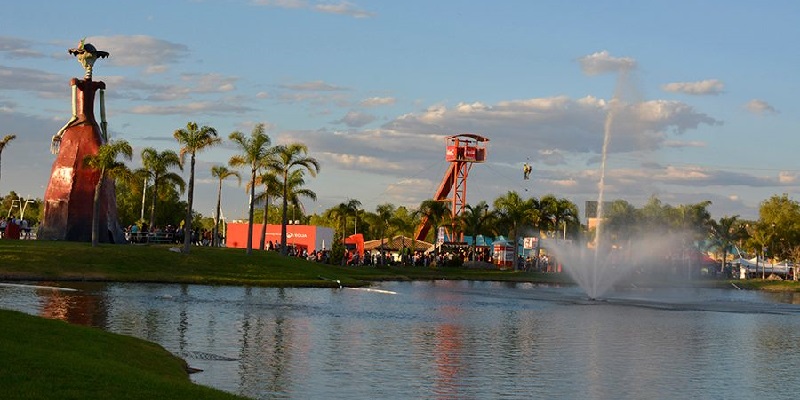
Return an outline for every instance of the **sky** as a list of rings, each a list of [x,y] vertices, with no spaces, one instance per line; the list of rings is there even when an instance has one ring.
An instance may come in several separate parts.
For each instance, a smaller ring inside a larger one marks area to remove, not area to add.
[[[471,132],[489,138],[486,162],[471,165],[466,200],[470,205],[515,191],[525,197],[552,194],[580,205],[598,198],[604,139],[607,135],[604,200],[623,199],[640,208],[652,195],[673,206],[710,200],[712,217],[757,218],[759,203],[781,193],[795,200],[800,192],[800,168],[797,164],[800,80],[797,75],[800,1],[456,1],[172,0],[59,2],[31,0],[6,3],[0,16],[0,135],[18,135],[2,154],[0,194],[13,190],[25,197],[43,198],[54,157],[49,151],[50,138],[68,121],[71,113],[69,80],[85,73],[75,58],[66,53],[82,39],[111,54],[94,65],[94,79],[106,82],[106,104],[110,138],[127,140],[134,148],[133,168],[141,165],[140,151],[145,147],[179,150],[172,134],[191,121],[217,129],[224,144],[199,154],[196,170],[195,210],[212,217],[218,187],[210,167],[227,163],[237,150],[226,137],[236,130],[248,135],[256,124],[264,123],[273,144],[303,142],[322,166],[319,175],[306,181],[319,198],[302,202],[307,213],[319,213],[349,199],[358,199],[368,211],[385,202],[414,208],[433,196],[446,171],[445,136]],[[224,183],[223,213],[227,219],[246,218],[248,203],[245,187],[230,179]],[[522,164],[532,164],[531,180],[522,180]]]

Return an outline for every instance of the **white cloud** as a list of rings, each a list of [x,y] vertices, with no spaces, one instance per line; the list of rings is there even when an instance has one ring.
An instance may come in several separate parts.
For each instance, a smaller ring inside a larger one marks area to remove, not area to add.
[[[167,64],[173,64],[186,58],[189,53],[188,46],[171,42],[144,35],[118,35],[116,36],[98,36],[87,38],[87,43],[92,43],[97,49],[107,51],[111,54],[107,61],[112,65],[127,67],[144,67],[148,73],[164,72]]]
[[[234,90],[237,78],[214,73],[208,74],[182,74],[181,79],[186,85],[187,92],[192,93],[214,93],[229,92]]]
[[[351,16],[355,18],[369,18],[375,15],[374,13],[366,11],[347,1],[345,1],[335,4],[331,4],[323,3],[317,4],[312,8],[316,11],[327,13]]]
[[[5,53],[10,58],[15,58],[19,59],[26,58],[42,58],[46,56],[39,51],[32,49],[34,43],[28,40],[14,37],[0,36],[0,53]]]
[[[360,155],[348,153],[342,153],[322,152],[320,158],[345,169],[350,169],[364,171],[402,171],[404,167],[403,162],[388,162],[378,157],[366,155]]]
[[[764,115],[765,114],[777,114],[778,112],[775,108],[765,101],[757,99],[753,99],[745,105],[745,109],[754,114]]]
[[[783,184],[791,184],[796,182],[799,174],[797,172],[793,172],[781,171],[778,178],[779,182]]]
[[[53,74],[42,70],[27,68],[23,68],[7,67],[0,65],[0,89],[5,90],[14,90],[37,93],[40,97],[51,98],[65,96],[69,96],[69,77],[62,75]]]
[[[608,102],[591,97],[574,100],[559,95],[560,97],[504,101],[489,105],[478,102],[470,103],[460,103],[451,108],[441,105],[433,106],[420,113],[402,115],[384,125],[383,129],[420,134],[433,132],[447,134],[473,132],[503,139],[492,145],[517,149],[520,143],[535,143],[540,148],[579,153],[599,153],[602,145],[604,125],[609,108]],[[660,148],[672,132],[679,134],[702,125],[716,125],[721,123],[705,114],[699,113],[687,104],[675,101],[655,100],[621,106],[612,126],[612,133],[614,137],[613,152]]]
[[[135,106],[129,112],[135,114],[174,115],[186,115],[209,114],[215,115],[233,112],[234,113],[242,113],[253,110],[245,106],[240,105],[230,101],[221,100],[216,102],[207,101],[195,102],[191,102],[173,105],[154,105],[150,104]]]
[[[345,124],[350,127],[361,127],[370,123],[377,119],[372,115],[355,111],[349,111],[346,115],[339,120],[333,122],[340,124]]]
[[[373,97],[362,100],[359,105],[366,107],[370,107],[390,105],[395,105],[396,99],[392,97]]]
[[[299,91],[337,91],[348,90],[345,88],[341,87],[330,84],[320,80],[315,81],[311,81],[297,84],[284,84],[279,87],[290,90]]]
[[[565,156],[560,150],[556,149],[541,149],[537,151],[538,155],[535,161],[543,163],[546,165],[557,165],[564,164],[566,160]]]
[[[625,57],[623,58],[612,57],[609,52],[605,50],[579,58],[578,60],[584,73],[588,75],[597,75],[607,73],[615,73],[627,70],[631,70],[636,68],[636,62],[634,59]]]
[[[362,9],[352,3],[345,1],[341,1],[337,3],[327,2],[310,2],[306,0],[253,0],[252,4],[259,6],[264,6],[291,9],[304,9],[322,13],[350,16],[356,18],[369,18],[374,16],[374,13]]]
[[[717,95],[723,92],[724,88],[724,84],[722,81],[715,79],[706,80],[695,82],[680,82],[670,83],[662,85],[662,90],[669,92],[675,92],[693,95]]]
[[[663,142],[665,147],[676,148],[702,148],[707,147],[707,143],[700,141],[691,141],[671,140],[667,140]]]

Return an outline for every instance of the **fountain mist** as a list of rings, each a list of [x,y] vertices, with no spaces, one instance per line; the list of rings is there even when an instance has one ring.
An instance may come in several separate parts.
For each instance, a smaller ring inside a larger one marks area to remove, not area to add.
[[[669,263],[665,260],[673,249],[680,244],[679,235],[674,236],[637,234],[635,239],[628,239],[624,245],[613,244],[604,232],[603,219],[605,214],[604,201],[606,185],[605,181],[608,154],[615,120],[624,107],[622,96],[625,91],[630,71],[624,67],[619,73],[614,95],[609,103],[604,125],[600,172],[598,184],[597,222],[593,249],[581,245],[575,246],[563,244],[554,244],[552,250],[563,264],[565,269],[581,287],[591,300],[600,298],[618,282],[628,277],[644,278],[659,275]],[[627,227],[632,231],[642,232],[634,227]],[[650,268],[657,265],[657,269]]]

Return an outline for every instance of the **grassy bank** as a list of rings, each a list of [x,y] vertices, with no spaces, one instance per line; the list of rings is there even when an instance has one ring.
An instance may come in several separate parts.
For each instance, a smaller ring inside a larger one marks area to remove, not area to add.
[[[60,321],[34,317],[19,312],[0,310],[0,372],[0,383],[4,398],[31,399],[57,398],[62,399],[116,398],[135,399],[235,399],[242,398],[218,390],[194,384],[189,380],[184,362],[157,345],[139,339],[105,332],[101,330],[73,325]]]
[[[393,280],[473,280],[571,284],[568,274],[553,274],[457,268],[394,267],[344,267],[321,264],[290,257],[283,257],[274,252],[254,251],[249,257],[243,249],[196,247],[187,255],[171,251],[168,245],[102,245],[93,249],[88,243],[45,241],[18,241],[0,240],[0,280],[61,281],[67,280],[90,281],[186,283],[221,285],[238,285],[280,287],[330,287],[336,285],[335,280],[346,286],[363,286],[372,281]],[[800,282],[751,279],[724,281],[695,281],[694,285],[707,286],[730,287],[732,282],[742,289],[800,292]]]
[[[249,256],[241,249],[194,247],[189,255],[170,251],[170,245],[104,245],[94,248],[85,243],[45,241],[12,241],[0,240],[0,280],[88,280],[130,282],[159,282],[286,287],[323,287],[335,285],[331,280],[340,280],[343,285],[356,286],[367,285],[369,281],[454,279],[543,282],[567,282],[564,274],[546,274],[488,270],[469,270],[462,268],[386,267],[343,267],[320,264],[290,257],[283,257],[274,252],[253,251]]]

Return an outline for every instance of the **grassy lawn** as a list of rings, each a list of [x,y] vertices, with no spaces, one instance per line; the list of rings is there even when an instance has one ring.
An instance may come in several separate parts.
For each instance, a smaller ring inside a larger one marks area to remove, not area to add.
[[[362,286],[372,281],[391,280],[421,280],[454,279],[569,283],[565,274],[548,274],[490,270],[470,270],[463,268],[385,267],[343,267],[321,264],[290,257],[283,257],[275,252],[254,251],[249,257],[243,249],[196,247],[187,255],[171,251],[168,245],[104,245],[94,248],[85,243],[46,241],[14,241],[0,240],[0,280],[91,280],[125,282],[159,282],[286,287],[329,287],[336,284],[330,280],[340,280],[343,285]]]
[[[97,329],[74,325],[59,321],[30,316],[19,312],[0,310],[0,372],[0,384],[4,398],[25,399],[43,399],[47,398],[70,399],[108,398],[121,399],[235,399],[242,398],[218,390],[194,384],[189,380],[183,360],[171,354],[158,345],[139,339],[110,333]]]
[[[101,245],[95,248],[86,243],[47,241],[20,241],[0,240],[0,280],[58,281],[63,280],[131,282],[192,283],[198,284],[285,287],[331,287],[337,285],[333,280],[339,280],[344,286],[364,286],[373,281],[396,280],[474,280],[572,284],[568,274],[555,274],[458,268],[410,267],[343,267],[310,262],[296,258],[281,256],[275,252],[254,251],[249,257],[243,249],[196,247],[187,255],[171,251],[169,245]],[[784,291],[800,291],[800,283],[791,281],[750,280],[698,281],[693,284],[701,286],[729,287],[732,282],[742,289]]]

